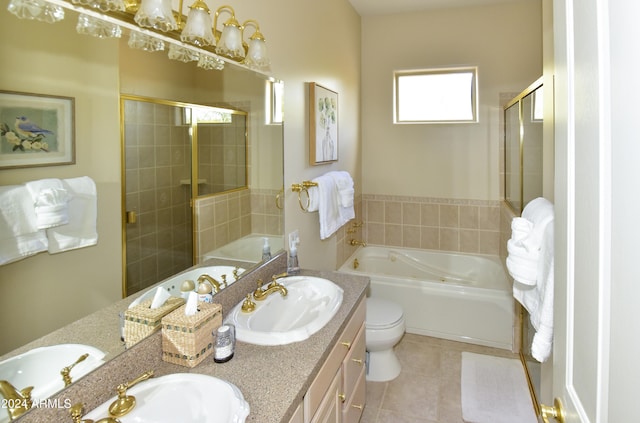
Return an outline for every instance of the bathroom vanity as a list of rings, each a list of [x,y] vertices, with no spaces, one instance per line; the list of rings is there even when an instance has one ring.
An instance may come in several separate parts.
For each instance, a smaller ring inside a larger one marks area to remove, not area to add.
[[[211,376],[230,382],[239,388],[251,409],[246,421],[260,423],[314,422],[319,421],[358,422],[364,406],[365,376],[364,355],[365,344],[364,340],[365,298],[369,278],[333,272],[303,271],[303,274],[329,279],[344,290],[342,303],[332,320],[307,340],[279,346],[263,346],[237,342],[234,359],[218,365],[210,357],[193,369],[162,361],[162,338],[160,332],[153,334],[51,398],[50,404],[84,404],[84,415],[116,395],[116,385],[130,381],[148,370],[153,370],[156,377],[178,373],[197,373]],[[222,304],[223,312],[229,311],[256,287],[258,279],[267,280],[286,269],[286,255],[281,254],[243,277],[217,295],[213,301]],[[17,421],[23,423],[72,422],[68,407],[52,408],[40,407],[30,411]]]

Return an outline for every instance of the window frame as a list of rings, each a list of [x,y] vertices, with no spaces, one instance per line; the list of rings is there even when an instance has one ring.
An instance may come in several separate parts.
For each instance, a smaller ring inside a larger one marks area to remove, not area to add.
[[[413,70],[406,70],[394,71],[393,76],[393,124],[440,124],[463,123],[479,123],[478,110],[478,66],[462,66],[460,67],[432,68]],[[458,74],[472,73],[470,103],[472,116],[471,119],[444,119],[408,120],[401,120],[399,116],[400,110],[400,98],[398,86],[400,77],[407,76],[432,75]]]

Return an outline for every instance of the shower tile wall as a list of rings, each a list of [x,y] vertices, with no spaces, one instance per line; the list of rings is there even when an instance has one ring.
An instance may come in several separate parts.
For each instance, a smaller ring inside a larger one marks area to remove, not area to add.
[[[500,250],[500,201],[446,199],[384,195],[363,195],[362,203],[365,226],[363,233],[366,243],[391,246],[498,255]]]
[[[125,124],[126,210],[137,212],[137,223],[127,225],[127,284],[128,294],[134,293],[192,265],[192,244],[190,198],[190,185],[181,182],[190,178],[189,128],[179,123],[179,115],[172,106],[134,101],[125,101]]]
[[[283,213],[276,205],[275,198],[279,191],[264,189],[246,189],[197,199],[195,205],[196,220],[194,229],[198,242],[198,263],[202,260],[203,255],[232,241],[252,233],[263,234],[283,234]]]

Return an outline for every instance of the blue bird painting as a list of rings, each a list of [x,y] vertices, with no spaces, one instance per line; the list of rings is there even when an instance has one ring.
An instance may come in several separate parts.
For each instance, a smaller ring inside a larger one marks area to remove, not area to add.
[[[53,135],[53,132],[49,130],[41,128],[37,125],[29,120],[26,116],[20,116],[16,118],[14,129],[17,133],[22,136],[27,138],[31,138],[39,136]]]

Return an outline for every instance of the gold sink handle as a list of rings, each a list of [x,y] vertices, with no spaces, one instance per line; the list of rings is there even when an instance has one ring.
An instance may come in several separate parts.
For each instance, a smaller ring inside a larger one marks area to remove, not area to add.
[[[65,387],[69,386],[72,382],[70,375],[71,370],[78,364],[88,358],[89,354],[85,353],[86,354],[81,355],[75,362],[68,366],[63,368],[60,372],[61,375],[65,384]]]
[[[117,389],[118,397],[109,407],[109,414],[114,417],[121,417],[127,414],[135,407],[136,401],[135,397],[130,395],[126,395],[128,389],[139,383],[153,377],[153,371],[149,371],[144,373],[132,381],[118,385]]]

